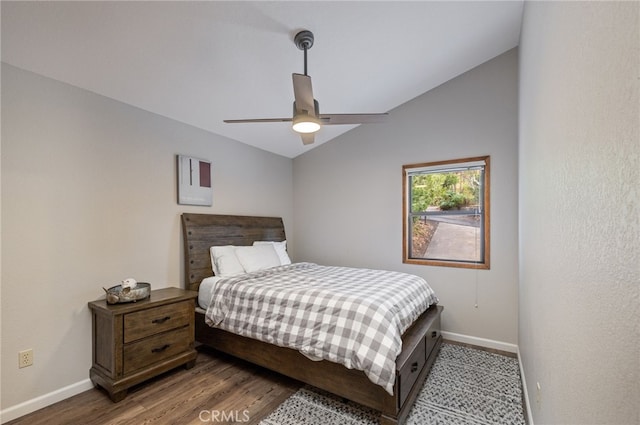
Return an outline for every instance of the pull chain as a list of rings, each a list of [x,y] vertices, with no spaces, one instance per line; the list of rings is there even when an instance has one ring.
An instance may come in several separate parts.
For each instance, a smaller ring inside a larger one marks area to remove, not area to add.
[[[479,272],[477,268],[475,271],[475,301],[474,308],[478,309],[478,286],[479,286],[478,282],[478,278]],[[479,245],[478,235],[476,235],[475,240],[475,252],[477,255],[479,248],[478,243]],[[479,215],[479,210],[477,207],[476,211],[476,215]],[[478,232],[478,230],[475,231]]]

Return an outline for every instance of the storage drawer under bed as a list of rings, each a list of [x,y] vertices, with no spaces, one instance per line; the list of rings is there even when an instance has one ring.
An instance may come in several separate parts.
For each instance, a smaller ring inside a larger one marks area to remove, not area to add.
[[[440,323],[441,319],[439,314],[433,321],[426,334],[425,333],[426,347],[426,352],[425,352],[427,359],[436,345],[441,333],[440,328],[441,330]]]
[[[397,375],[400,399],[401,405],[407,397],[418,377],[426,361],[426,353],[425,355],[426,345],[424,339],[418,344],[412,354],[402,368],[399,370]]]
[[[413,346],[413,351],[400,361],[397,366],[396,376],[397,380],[396,385],[396,390],[399,396],[398,401],[398,408],[402,407],[410,394],[424,367],[441,337],[440,330],[440,314],[435,314],[429,324],[423,328],[418,332],[408,332],[409,336],[406,342],[408,346]],[[420,339],[412,339],[418,337]]]

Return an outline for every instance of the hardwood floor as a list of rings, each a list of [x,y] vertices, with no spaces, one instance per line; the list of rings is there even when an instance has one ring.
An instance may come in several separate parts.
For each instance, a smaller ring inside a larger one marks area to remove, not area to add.
[[[166,425],[241,424],[256,425],[303,385],[302,383],[213,350],[205,346],[200,346],[195,366],[190,370],[180,367],[130,389],[126,398],[118,403],[113,403],[102,389],[92,389],[12,421],[4,425],[134,425]],[[516,354],[450,341],[444,341],[450,344],[457,344],[512,357]]]
[[[194,368],[187,370],[181,367],[131,388],[126,398],[118,403],[111,402],[106,393],[98,388],[90,390],[7,423],[7,425],[41,425],[71,424],[94,425],[119,424],[126,425],[155,424],[228,424],[232,423],[257,424],[287,398],[303,385],[299,382],[201,346]]]

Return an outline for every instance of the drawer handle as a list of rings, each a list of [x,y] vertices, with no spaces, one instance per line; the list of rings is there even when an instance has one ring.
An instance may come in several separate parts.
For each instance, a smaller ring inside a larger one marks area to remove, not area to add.
[[[154,353],[159,353],[165,350],[170,347],[170,344],[166,344],[161,347],[155,348],[151,350],[153,354]]]
[[[161,324],[165,322],[171,318],[170,316],[165,316],[165,317],[157,319],[152,320],[152,323],[157,324]]]
[[[432,338],[436,338],[438,334],[437,335],[437,331],[432,331],[431,336]]]
[[[412,362],[411,369],[410,368],[411,372],[412,373],[418,370],[418,362],[414,362],[413,364]]]

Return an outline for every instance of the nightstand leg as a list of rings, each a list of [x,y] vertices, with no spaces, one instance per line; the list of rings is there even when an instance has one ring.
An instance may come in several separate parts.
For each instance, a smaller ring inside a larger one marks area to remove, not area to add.
[[[110,399],[115,403],[122,401],[126,396],[127,394],[127,390],[121,390],[123,391],[113,392],[109,392]]]
[[[185,362],[185,367],[187,370],[193,368],[195,365],[196,361],[195,359],[190,361],[186,363]]]

